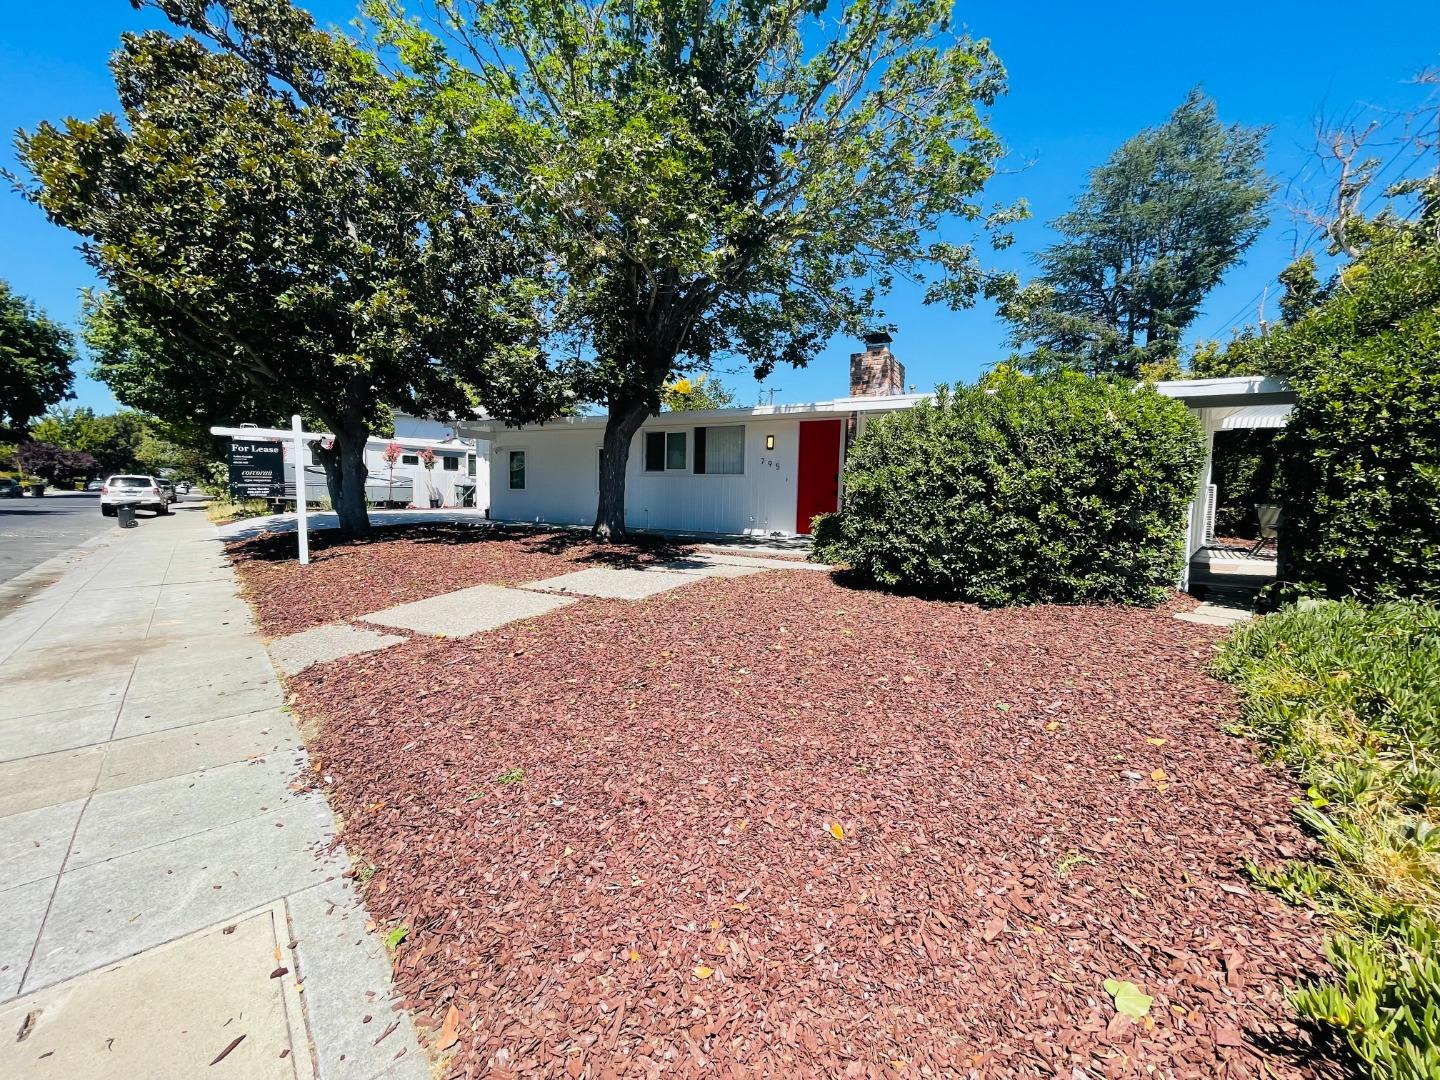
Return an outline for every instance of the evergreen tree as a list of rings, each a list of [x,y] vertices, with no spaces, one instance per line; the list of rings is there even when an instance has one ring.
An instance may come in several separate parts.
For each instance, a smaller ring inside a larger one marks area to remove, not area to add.
[[[1264,131],[1220,124],[1214,104],[1196,88],[1164,124],[1134,136],[1090,176],[1089,185],[1072,210],[1052,223],[1062,238],[1039,254],[1040,277],[1006,298],[1001,312],[1013,325],[1011,345],[1027,352],[1017,360],[1027,370],[1066,368],[1136,377],[1145,365],[1177,358],[1182,333],[1197,317],[1202,300],[1267,225],[1265,205],[1274,186],[1262,171]]]

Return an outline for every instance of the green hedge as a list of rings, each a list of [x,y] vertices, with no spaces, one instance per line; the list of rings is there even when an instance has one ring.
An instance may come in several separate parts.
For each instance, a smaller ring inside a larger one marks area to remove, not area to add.
[[[1440,602],[1440,315],[1431,310],[1405,320],[1397,329],[1371,337],[1336,355],[1317,359],[1293,377],[1299,400],[1280,444],[1281,487],[1286,504],[1284,575],[1288,580],[1315,584],[1332,599],[1353,596],[1369,601],[1409,598]]]
[[[863,584],[990,605],[1099,602],[1157,603],[1178,580],[1184,559],[1183,528],[1205,450],[1200,426],[1185,407],[1148,389],[1068,372],[1033,378],[1002,372],[977,388],[937,389],[934,402],[872,420],[857,440],[846,463],[844,509],[816,521],[816,558],[846,565]]]
[[[1306,796],[1297,800],[1297,816],[1319,841],[1320,862],[1251,869],[1258,880],[1292,900],[1326,910],[1339,929],[1327,950],[1337,977],[1299,987],[1291,998],[1300,1016],[1341,1036],[1358,1056],[1367,1077],[1409,1080],[1440,1075],[1440,826],[1440,609],[1419,603],[1399,602],[1366,607],[1357,602],[1308,602],[1241,627],[1227,640],[1215,665],[1216,673],[1238,685],[1243,701],[1241,733],[1261,739],[1272,756],[1293,769]]]

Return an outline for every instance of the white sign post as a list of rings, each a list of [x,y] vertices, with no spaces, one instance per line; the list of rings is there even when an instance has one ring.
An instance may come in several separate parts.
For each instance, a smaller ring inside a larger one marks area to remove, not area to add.
[[[308,565],[310,561],[308,539],[307,500],[307,490],[302,419],[298,413],[292,416],[292,429],[294,437],[294,468],[296,480],[297,526],[299,546],[299,561],[301,565]]]

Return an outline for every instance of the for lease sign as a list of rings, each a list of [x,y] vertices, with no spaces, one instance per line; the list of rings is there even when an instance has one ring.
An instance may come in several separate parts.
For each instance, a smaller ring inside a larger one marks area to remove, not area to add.
[[[282,444],[276,441],[231,438],[229,450],[229,483],[233,498],[267,498],[284,494],[284,469]]]

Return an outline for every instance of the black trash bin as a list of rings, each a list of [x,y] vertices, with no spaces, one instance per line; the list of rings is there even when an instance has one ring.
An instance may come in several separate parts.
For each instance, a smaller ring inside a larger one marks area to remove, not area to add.
[[[120,528],[132,528],[136,526],[136,518],[135,507],[132,505],[121,505],[117,507],[117,523]]]

